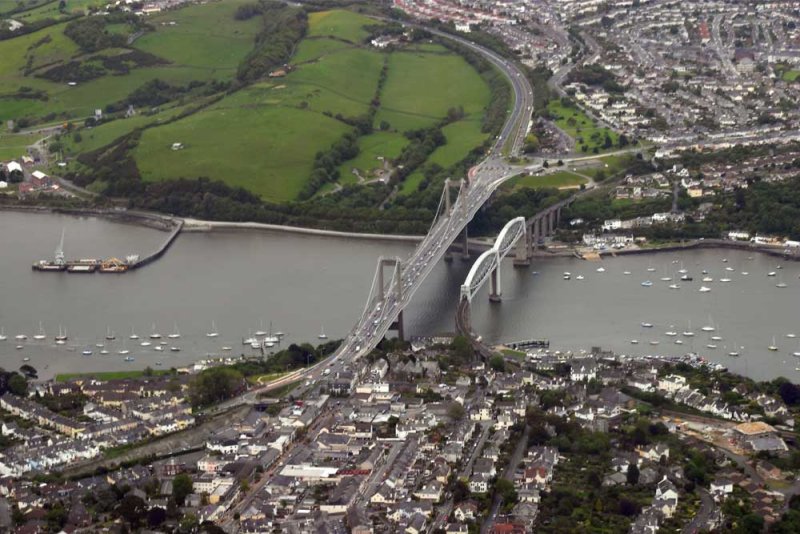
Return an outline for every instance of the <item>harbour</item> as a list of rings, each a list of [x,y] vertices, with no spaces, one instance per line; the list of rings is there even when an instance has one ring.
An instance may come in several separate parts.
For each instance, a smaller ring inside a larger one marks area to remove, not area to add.
[[[24,230],[0,234],[0,329],[8,339],[0,343],[0,367],[16,370],[26,359],[43,374],[185,366],[204,358],[262,354],[242,341],[273,323],[273,332],[285,331],[280,343],[264,349],[264,354],[302,342],[322,343],[320,327],[331,341],[343,337],[361,312],[376,260],[380,255],[406,257],[414,247],[412,242],[368,240],[262,231],[183,232],[160,261],[120,277],[46,276],[27,269],[29,258],[50,256],[64,227],[69,254],[78,258],[96,255],[124,257],[129,251],[156,250],[164,242],[165,232],[94,217],[0,212],[0,225]],[[799,264],[747,251],[705,249],[645,255],[618,256],[590,262],[567,257],[536,259],[529,268],[515,268],[509,260],[502,265],[503,301],[491,304],[486,293],[477,296],[472,311],[472,325],[490,346],[510,340],[549,340],[551,350],[586,350],[594,345],[632,356],[681,356],[692,351],[752,378],[797,377],[799,342],[786,334],[800,334]],[[405,313],[407,336],[432,336],[453,331],[458,294],[471,263],[456,261],[437,264]],[[129,337],[132,331],[143,339],[155,330],[165,338],[144,346]],[[61,325],[70,339],[57,345],[54,338]],[[40,322],[48,336],[45,340],[32,340]],[[680,260],[694,281],[680,281]],[[165,336],[178,324],[181,338],[171,340]],[[665,270],[680,288],[669,289],[671,282],[661,281]],[[713,316],[716,332],[700,330]],[[693,323],[694,338],[680,335]],[[773,335],[778,351],[768,351]],[[25,335],[29,339],[15,343],[15,335]],[[104,339],[110,330],[116,339]],[[649,279],[652,287],[640,285]]]

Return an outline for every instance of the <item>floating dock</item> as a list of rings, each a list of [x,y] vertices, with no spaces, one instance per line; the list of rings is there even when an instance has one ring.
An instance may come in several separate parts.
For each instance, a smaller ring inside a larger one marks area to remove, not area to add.
[[[526,340],[508,343],[504,343],[503,345],[511,349],[516,350],[522,350],[532,348],[549,348],[550,344],[549,340],[543,339],[533,339],[531,340]]]

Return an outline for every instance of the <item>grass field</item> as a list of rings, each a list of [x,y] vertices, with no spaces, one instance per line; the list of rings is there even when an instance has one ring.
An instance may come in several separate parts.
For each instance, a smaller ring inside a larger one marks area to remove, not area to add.
[[[312,13],[309,16],[309,30],[308,35],[311,37],[318,36],[333,37],[346,40],[355,43],[359,43],[367,37],[368,33],[363,26],[376,25],[377,21],[361,15],[346,11],[340,10],[327,11]]]
[[[782,77],[784,81],[793,82],[800,78],[800,70],[789,70],[784,72]]]
[[[358,180],[353,173],[353,169],[357,169],[364,179],[370,178],[369,174],[374,170],[383,167],[383,161],[377,158],[381,157],[390,159],[398,156],[408,141],[403,135],[396,133],[379,131],[360,138],[359,143],[360,152],[357,157],[342,164],[339,168],[341,176],[340,183],[354,183]]]
[[[0,135],[0,160],[4,160],[17,159],[26,154],[26,147],[36,142],[41,137],[37,135],[21,135],[8,133],[4,133]]]
[[[594,125],[592,119],[585,114],[578,106],[569,107],[565,106],[558,100],[551,100],[547,108],[550,113],[556,117],[555,123],[569,135],[575,139],[579,150],[582,144],[586,144],[590,153],[595,147],[602,152],[604,149],[604,141],[606,133],[610,137],[613,147],[616,147],[619,137],[617,133],[608,128]]]
[[[116,371],[106,372],[84,373],[71,373],[57,374],[55,378],[55,382],[63,382],[79,378],[87,378],[91,377],[100,380],[111,380],[130,379],[141,378],[145,376],[144,370],[131,370],[127,371]],[[171,371],[167,370],[152,370],[152,375],[163,375],[170,374]]]
[[[552,174],[537,176],[526,176],[512,179],[508,185],[514,188],[574,188],[588,182],[585,178],[569,171],[560,171]]]
[[[431,126],[446,115],[449,108],[461,105],[469,118],[480,117],[489,98],[489,90],[478,73],[469,66],[463,58],[454,54],[443,55],[434,53],[398,52],[391,55],[389,62],[389,74],[382,98],[382,105],[375,120],[379,121],[386,120],[393,129],[401,132]]]

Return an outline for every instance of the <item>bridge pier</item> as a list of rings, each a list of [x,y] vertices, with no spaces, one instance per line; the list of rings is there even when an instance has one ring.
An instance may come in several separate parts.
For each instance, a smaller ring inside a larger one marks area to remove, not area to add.
[[[467,227],[465,225],[462,235],[462,252],[461,257],[462,261],[466,261],[470,260],[469,248],[468,235]]]
[[[398,336],[397,336],[401,341],[405,341],[404,332],[404,328],[403,311],[401,310],[398,315],[396,321],[391,324],[389,328],[390,330],[394,330],[397,332]]]
[[[516,267],[525,267],[530,265],[532,256],[531,249],[531,229],[526,223],[525,232],[521,239],[517,241],[515,253],[515,257],[512,264]]]
[[[501,284],[500,265],[499,260],[497,266],[492,270],[490,278],[490,287],[489,298],[490,302],[500,303],[502,299],[502,291]]]

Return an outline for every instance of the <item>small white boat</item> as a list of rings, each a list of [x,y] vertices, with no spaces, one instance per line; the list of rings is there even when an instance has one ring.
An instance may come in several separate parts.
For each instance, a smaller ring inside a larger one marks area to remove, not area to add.
[[[636,345],[640,342],[639,341],[635,339],[631,339],[633,340],[630,340],[630,343],[634,345]]]
[[[21,350],[25,347],[22,345],[18,345],[14,348],[16,348],[16,350]]]
[[[672,281],[672,278],[670,277],[661,277],[660,281]]]
[[[255,349],[259,349],[261,348],[261,344],[257,341],[254,341],[250,343],[251,348]]]
[[[713,278],[707,276],[703,278],[702,281],[707,283],[712,282],[713,282]]]
[[[749,272],[745,271],[742,271],[741,274],[745,276],[749,275]]]
[[[717,348],[717,345],[715,344],[707,344],[705,348],[712,349],[712,350]]]
[[[220,349],[227,352],[229,351],[232,351],[232,347],[228,346],[224,346]]]
[[[108,350],[104,349],[100,351],[101,356],[102,355],[107,355],[111,353]]]
[[[167,338],[173,339],[181,338],[180,333],[176,322],[175,324],[173,333],[169,334]]]
[[[605,268],[603,267],[598,267],[596,270],[596,272],[601,273],[605,272]]]
[[[92,350],[87,348],[82,351],[82,355],[86,356],[90,356],[94,353],[93,352]]]
[[[159,345],[167,345],[167,341],[161,341],[160,340]]]
[[[569,280],[571,279],[571,275],[567,274],[564,274],[563,276],[563,280]]]
[[[640,325],[644,328],[652,328],[653,326],[653,324],[648,322],[641,322]]]
[[[269,348],[271,348],[275,346],[277,344],[274,342],[265,340],[264,343],[264,347]]]
[[[329,337],[325,334],[324,330],[324,326],[323,328],[322,326],[320,334],[318,335],[318,339],[326,339]]]
[[[155,364],[157,366],[161,366],[163,365],[161,361],[156,361]]]
[[[773,336],[772,341],[772,343],[767,347],[769,351],[775,352],[778,351],[778,348],[776,344],[775,336]]]
[[[625,271],[624,270],[623,275],[630,275],[633,274],[629,271]]]
[[[678,335],[676,331],[672,330],[665,332],[665,335],[670,337],[674,337]],[[674,328],[672,325],[671,328]]]
[[[39,328],[37,332],[33,337],[36,340],[42,340],[46,339],[46,335],[45,333],[41,322],[39,322]]]
[[[115,333],[110,330],[110,327],[107,327],[107,331],[106,336],[105,335],[106,340],[112,340],[116,339]]]
[[[132,325],[131,330],[131,334],[129,337],[129,339],[134,340],[138,340],[139,338],[139,336],[135,333],[134,328]]]
[[[692,331],[691,326],[691,321],[689,321],[687,330],[683,331],[683,336],[688,337],[692,337],[696,334]]]
[[[152,345],[153,344],[149,341],[142,341],[140,344],[140,346],[144,347],[148,347]]]
[[[641,283],[642,286],[646,287],[650,287],[654,284],[651,281],[647,280]]]
[[[784,288],[788,287],[786,283],[782,282],[779,283],[775,285],[777,286],[775,287],[780,288]]]
[[[728,261],[728,259],[727,258],[723,258],[722,261],[723,263],[727,263]]]
[[[735,270],[731,267],[725,267],[726,271],[732,272]]]
[[[285,336],[286,334],[284,332],[278,331],[277,333],[276,331],[274,335],[279,338],[281,338]]]
[[[122,355],[126,355],[130,353],[130,351],[126,349],[123,348],[118,351],[118,354]]]
[[[713,321],[710,316],[709,319],[709,324],[705,325],[701,328],[702,331],[707,332],[713,332],[715,331],[715,327],[713,325]]]
[[[63,344],[68,338],[67,332],[65,328],[64,330],[60,324],[59,327],[59,331],[58,335],[55,336],[56,344]]]
[[[7,336],[5,333],[3,328],[0,328],[0,341],[4,341],[7,340]]]
[[[723,338],[721,336],[715,335],[716,336],[712,336],[709,338],[713,341],[722,341]]]
[[[214,338],[218,336],[219,335],[217,331],[216,326],[214,321],[212,321],[211,326],[211,331],[207,333],[206,332],[206,336],[210,338]]]
[[[21,334],[15,336],[15,340],[19,341],[23,341],[27,340],[27,335]]]
[[[668,285],[669,289],[675,290],[680,289],[680,285],[678,284],[673,284],[675,283]]]
[[[699,288],[699,292],[709,292],[712,290],[708,287],[706,286],[702,286]]]
[[[171,352],[180,352],[181,350],[181,348],[176,346],[171,346],[170,349]]]
[[[26,356],[27,357],[23,357],[23,362],[28,362],[30,361],[30,357]]]
[[[54,342],[56,343],[54,344],[59,345],[65,345],[66,343],[66,341],[64,340],[58,340]]]
[[[258,337],[266,336],[267,332],[263,330],[263,319],[260,323],[260,329],[255,332],[254,335]]]
[[[135,359],[133,356],[126,356],[124,359],[124,361],[128,362],[132,362],[136,360]]]
[[[159,339],[162,337],[161,334],[156,331],[156,327],[154,322],[152,326],[151,334],[149,335],[150,339]]]
[[[680,339],[677,339],[673,342],[678,345],[682,345],[683,343],[684,342]]]
[[[768,277],[774,277],[778,274],[774,271],[772,271],[767,274]]]
[[[734,350],[728,352],[728,356],[732,357],[736,357],[740,356],[740,353],[738,351]]]
[[[158,345],[154,347],[154,349],[155,351],[162,352],[164,349],[162,345]]]
[[[725,283],[731,282],[731,279],[729,278],[720,278],[720,280],[718,281]]]
[[[660,342],[656,340],[652,340],[648,343],[651,345],[658,345],[659,343]]]
[[[578,275],[576,278],[576,280],[584,280],[584,276],[582,275]]]
[[[104,344],[102,343],[97,343],[96,342],[95,347],[99,348],[103,348],[104,346]]]

